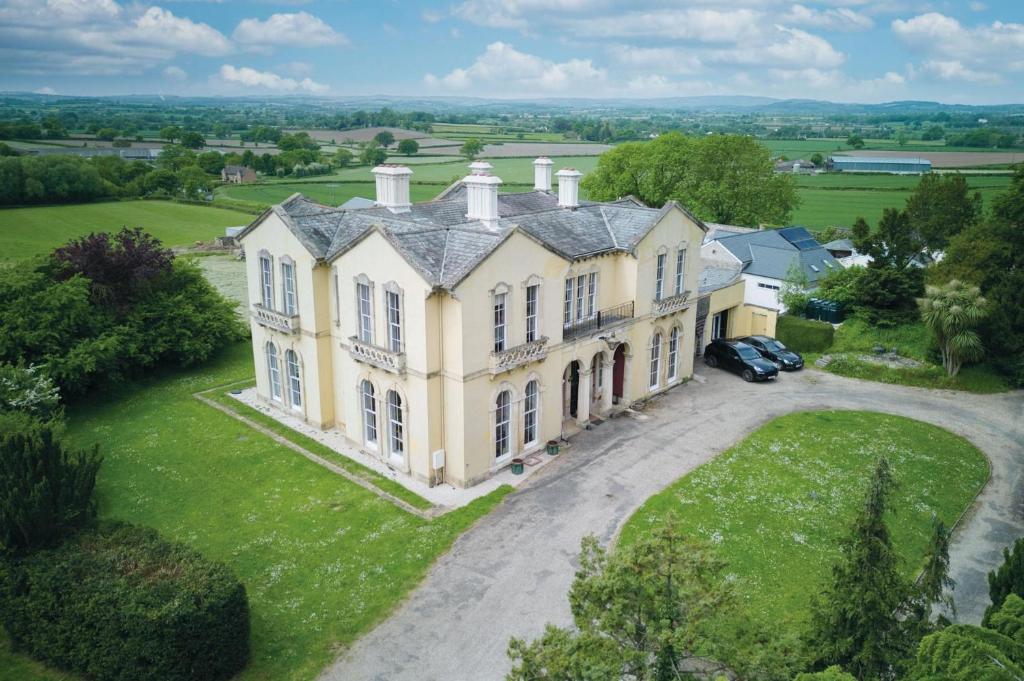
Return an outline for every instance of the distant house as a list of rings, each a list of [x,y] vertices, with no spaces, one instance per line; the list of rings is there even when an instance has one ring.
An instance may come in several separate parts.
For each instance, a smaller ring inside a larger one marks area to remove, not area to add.
[[[815,240],[804,227],[736,232],[718,228],[710,231],[702,247],[702,259],[721,267],[738,267],[745,282],[744,304],[783,312],[785,307],[778,298],[792,267],[797,266],[806,278],[809,290],[813,290],[828,273],[842,268],[841,263]]]
[[[786,161],[781,160],[775,163],[774,170],[778,173],[815,173],[819,168],[811,161],[803,159]]]
[[[831,171],[852,172],[868,172],[902,174],[919,174],[930,173],[932,169],[931,161],[924,158],[889,157],[849,156],[831,156],[828,161],[828,166]]]
[[[866,266],[872,262],[872,256],[858,252],[849,238],[842,238],[826,243],[823,247],[845,267]],[[910,264],[915,267],[925,267],[940,262],[944,254],[940,251],[933,252],[923,251],[911,259]]]
[[[221,170],[221,177],[222,181],[239,184],[244,183],[253,182],[257,180],[256,172],[252,169],[246,166],[228,165]]]

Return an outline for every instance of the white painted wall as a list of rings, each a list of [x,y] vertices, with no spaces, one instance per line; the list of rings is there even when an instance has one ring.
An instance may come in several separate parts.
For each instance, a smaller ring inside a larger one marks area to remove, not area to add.
[[[778,298],[785,281],[747,274],[742,274],[741,278],[745,281],[744,303],[764,308],[774,309],[781,313],[785,311],[785,307]],[[779,287],[779,290],[765,289],[760,284]]]

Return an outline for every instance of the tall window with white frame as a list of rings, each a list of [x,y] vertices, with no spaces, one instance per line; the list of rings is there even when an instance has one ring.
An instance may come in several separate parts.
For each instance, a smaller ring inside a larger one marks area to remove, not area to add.
[[[402,352],[401,304],[401,298],[399,293],[391,290],[386,291],[387,314],[388,324],[388,338],[389,350],[396,353]]]
[[[511,391],[503,390],[497,397],[495,405],[495,459],[501,459],[511,453],[510,429],[511,425]]]
[[[390,452],[391,456],[404,459],[404,417],[403,406],[401,398],[397,391],[392,390],[387,393],[389,439]]]
[[[360,282],[356,284],[357,294],[357,304],[359,315],[359,340],[365,343],[373,344],[373,328],[372,301],[370,287],[367,283]]]
[[[285,352],[285,360],[288,380],[289,400],[291,407],[296,410],[301,410],[302,406],[301,375],[301,370],[297,353],[290,349]]]
[[[375,390],[371,382],[365,379],[360,383],[360,388],[363,416],[363,430],[364,444],[369,447],[376,448],[378,441],[378,435]]]
[[[586,275],[580,275],[577,277],[576,290],[576,320],[578,321],[582,320],[586,317],[585,304],[585,297]]]
[[[494,294],[493,307],[493,326],[494,348],[494,352],[500,352],[506,349],[507,344],[506,331],[506,313],[507,293],[501,292]]]
[[[665,271],[666,253],[660,253],[657,255],[656,268],[655,291],[655,300],[661,300],[664,295]]]
[[[284,307],[284,313],[287,315],[293,315],[297,314],[296,282],[295,281],[295,267],[293,262],[289,260],[284,260],[281,262],[282,284],[282,288]]]
[[[651,340],[650,351],[650,367],[649,386],[651,390],[659,387],[660,375],[660,369],[662,337],[660,333],[655,333]]]
[[[277,347],[271,342],[266,343],[266,351],[270,389],[270,396],[275,401],[281,402],[283,398],[280,367]]]
[[[685,265],[686,249],[680,247],[677,251],[675,274],[675,295],[680,295],[684,292],[685,280]]]
[[[573,284],[574,280],[571,276],[565,279],[564,311],[563,320],[563,326],[569,326],[572,322],[573,300]]]
[[[524,394],[523,415],[523,436],[524,446],[529,446],[535,444],[538,439],[539,387],[537,380],[531,380],[526,385]]]
[[[587,301],[588,317],[594,317],[597,312],[597,272],[592,272],[588,274],[587,293]]]
[[[671,382],[676,380],[678,376],[678,348],[679,332],[678,327],[673,327],[670,332],[668,344],[667,361],[667,380]]]
[[[539,336],[539,312],[538,308],[539,304],[539,284],[527,285],[525,293],[526,313],[526,342],[533,342],[537,340]]]
[[[261,298],[262,306],[267,309],[273,309],[273,264],[270,256],[265,254],[260,256]]]

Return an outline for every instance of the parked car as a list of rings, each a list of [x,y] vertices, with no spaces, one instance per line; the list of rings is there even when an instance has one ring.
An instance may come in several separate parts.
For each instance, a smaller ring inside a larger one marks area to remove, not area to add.
[[[763,358],[755,348],[745,343],[733,340],[718,339],[711,342],[706,348],[704,354],[705,363],[711,367],[720,367],[739,375],[747,382],[775,379],[778,375],[778,368],[774,363]]]
[[[753,347],[766,359],[775,363],[778,368],[784,371],[791,371],[801,369],[804,365],[804,361],[801,355],[789,349],[782,343],[776,339],[770,337],[757,335],[737,339]]]

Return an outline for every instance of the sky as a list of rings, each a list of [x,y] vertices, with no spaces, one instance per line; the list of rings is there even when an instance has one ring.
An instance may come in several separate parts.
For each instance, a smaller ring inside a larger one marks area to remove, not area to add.
[[[471,96],[497,98],[593,97],[628,98],[716,95],[747,95],[870,103],[921,98],[952,103],[1024,103],[1024,0],[632,0],[453,0],[446,2],[395,0],[265,0],[251,3],[232,0],[0,0],[0,90],[79,95],[153,94],[176,95]]]

